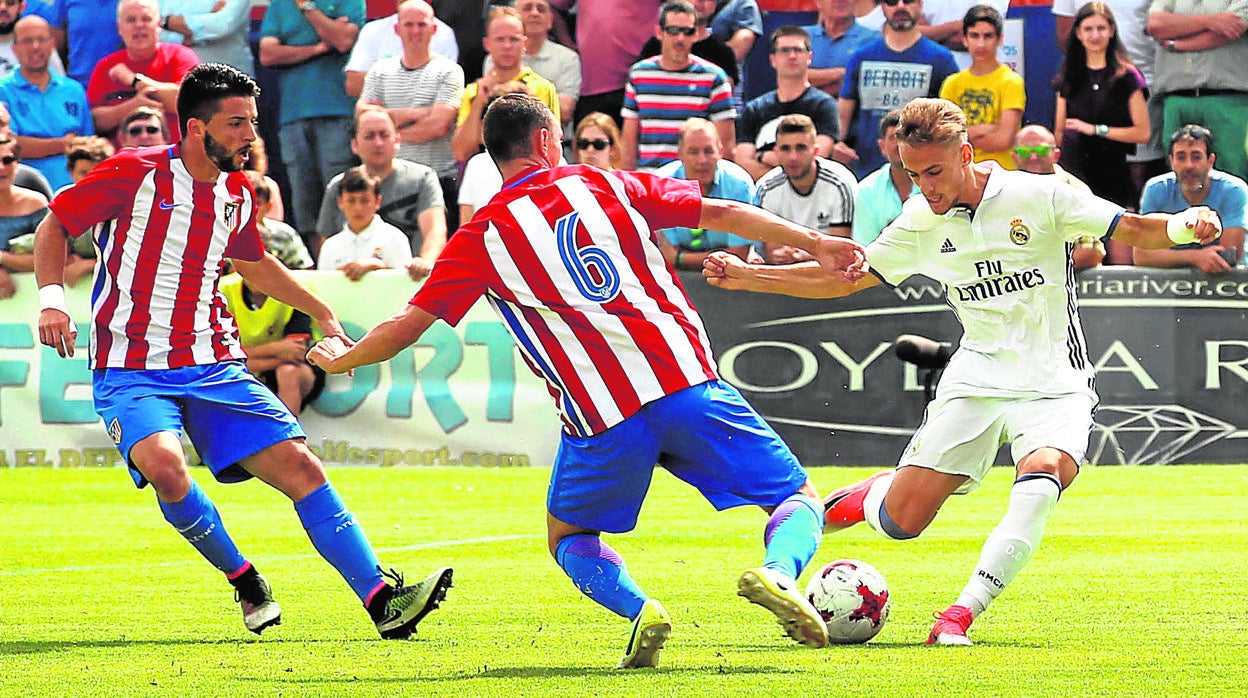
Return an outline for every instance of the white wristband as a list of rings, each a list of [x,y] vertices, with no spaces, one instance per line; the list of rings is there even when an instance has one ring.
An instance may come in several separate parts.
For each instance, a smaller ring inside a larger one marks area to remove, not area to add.
[[[69,316],[70,314],[67,306],[66,297],[63,286],[58,284],[49,284],[39,288],[38,294],[41,310],[48,309],[54,309],[62,312]]]
[[[1198,210],[1194,208],[1189,208],[1170,217],[1166,225],[1166,234],[1175,245],[1192,243],[1196,240],[1194,229],[1198,221]]]

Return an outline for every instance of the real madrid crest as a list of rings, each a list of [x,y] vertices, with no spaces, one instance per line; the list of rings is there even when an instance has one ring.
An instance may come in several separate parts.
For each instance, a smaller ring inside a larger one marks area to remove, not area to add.
[[[1010,240],[1017,245],[1024,245],[1030,240],[1030,229],[1023,223],[1021,218],[1014,218],[1011,222],[1009,233]]]

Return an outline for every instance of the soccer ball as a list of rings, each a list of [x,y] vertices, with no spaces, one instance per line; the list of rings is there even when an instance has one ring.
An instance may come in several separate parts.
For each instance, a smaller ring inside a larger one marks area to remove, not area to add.
[[[811,578],[806,588],[807,597],[821,615],[826,625],[831,644],[864,644],[878,633],[887,619],[889,607],[889,592],[884,578],[874,567],[858,560],[842,559],[827,564]]]

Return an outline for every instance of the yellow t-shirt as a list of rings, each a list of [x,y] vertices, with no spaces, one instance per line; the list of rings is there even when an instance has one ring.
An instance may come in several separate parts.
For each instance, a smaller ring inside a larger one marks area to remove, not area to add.
[[[968,126],[1000,123],[1003,112],[1013,109],[1023,110],[1025,106],[1024,82],[1021,76],[1006,65],[1001,65],[991,73],[981,76],[972,75],[969,70],[963,70],[945,79],[940,91],[940,97],[958,104],[966,114]],[[975,157],[976,161],[993,160],[1007,169],[1016,169],[1010,150],[986,152],[976,148]]]
[[[515,79],[529,87],[534,97],[545,103],[552,111],[557,121],[562,122],[562,118],[558,100],[557,91],[553,83],[533,72],[531,68],[525,66],[520,74]],[[471,110],[471,104],[477,93],[477,83],[473,82],[464,89],[456,122],[457,126],[462,125],[466,120]]]
[[[241,344],[245,349],[283,339],[286,327],[294,313],[294,308],[272,298],[267,298],[261,306],[255,309],[250,309],[243,300],[242,278],[236,276],[221,284],[220,291],[226,300],[229,311],[234,316]],[[315,339],[319,339],[319,331],[314,330]]]

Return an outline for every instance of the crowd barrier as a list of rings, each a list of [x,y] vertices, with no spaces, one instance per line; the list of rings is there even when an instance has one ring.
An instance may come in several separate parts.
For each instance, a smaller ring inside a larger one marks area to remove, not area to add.
[[[912,332],[955,344],[961,332],[937,284],[918,278],[895,289],[878,287],[843,300],[814,300],[721,291],[689,272],[681,278],[705,318],[724,378],[738,386],[808,465],[882,465],[894,463],[921,418],[924,402],[920,372],[894,358],[890,348],[897,335]],[[1242,408],[1248,395],[1248,274],[1239,272],[1214,277],[1188,271],[1110,268],[1084,272],[1078,277],[1084,326],[1096,371],[1101,402],[1088,456],[1092,463],[1246,462],[1248,427]],[[529,373],[504,328],[486,304],[478,303],[456,329],[438,322],[418,344],[383,365],[358,369],[353,376],[331,376],[325,392],[303,416],[311,446],[330,464],[385,466],[458,465],[488,467],[545,466],[552,462],[560,427],[544,385]],[[38,305],[32,275],[16,275],[18,296],[0,302],[0,467],[117,465],[120,459],[92,408],[86,356],[87,284],[68,289],[70,309],[80,329],[76,356],[66,360],[38,344],[33,325]],[[333,304],[353,337],[402,308],[417,286],[401,273],[381,271],[353,283],[332,272],[300,272],[300,276]]]

